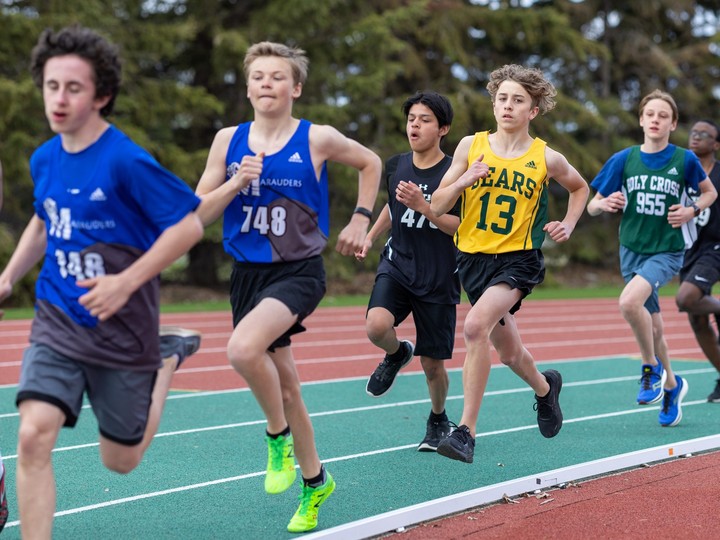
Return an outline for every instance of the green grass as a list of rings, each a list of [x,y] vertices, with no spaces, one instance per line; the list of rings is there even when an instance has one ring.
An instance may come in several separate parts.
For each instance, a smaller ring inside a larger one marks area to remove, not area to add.
[[[551,300],[555,299],[559,300],[581,298],[618,298],[622,290],[622,285],[596,286],[583,288],[543,287],[542,285],[533,290],[528,299],[535,300]],[[660,296],[675,296],[679,286],[677,282],[673,281],[660,289]]]
[[[549,287],[540,286],[534,290],[528,300],[559,300],[587,298],[618,298],[622,288],[618,286],[601,286],[581,288]],[[161,305],[161,313],[186,313],[216,311],[230,311],[229,300],[196,302],[187,302],[172,304]],[[321,303],[321,307],[367,306],[368,295],[344,295],[342,296],[326,296]],[[9,320],[28,319],[34,317],[34,310],[30,308],[9,308],[4,310],[5,314],[4,319]],[[676,282],[672,282],[661,289],[660,296],[675,296],[678,286]],[[467,297],[463,294],[462,302],[467,302]]]
[[[4,313],[3,320],[8,320],[29,319],[34,316],[34,308],[3,308]]]

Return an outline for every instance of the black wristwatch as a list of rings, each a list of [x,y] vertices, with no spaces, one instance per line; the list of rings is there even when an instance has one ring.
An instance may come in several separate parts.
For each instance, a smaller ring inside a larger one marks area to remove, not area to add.
[[[356,207],[353,212],[354,214],[358,214],[362,215],[366,217],[370,220],[372,220],[372,211],[366,208],[362,207]]]
[[[694,216],[697,217],[701,212],[701,210],[699,206],[695,203],[694,203],[690,206],[693,208],[694,212]]]

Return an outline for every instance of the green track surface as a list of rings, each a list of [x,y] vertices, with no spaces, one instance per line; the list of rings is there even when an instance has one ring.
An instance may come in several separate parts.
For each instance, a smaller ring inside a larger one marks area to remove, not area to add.
[[[337,489],[320,511],[320,528],[327,528],[442,497],[554,469],[655,446],[716,434],[720,405],[704,402],[713,382],[713,370],[703,362],[673,360],[674,369],[690,382],[682,424],[673,428],[661,428],[657,423],[658,406],[635,406],[639,361],[624,357],[552,363],[565,379],[561,399],[566,424],[555,439],[544,439],[536,428],[532,391],[506,367],[494,367],[481,410],[474,464],[469,465],[415,450],[423,435],[430,406],[422,373],[402,373],[390,393],[377,400],[365,395],[364,379],[306,384],[303,393],[314,423],[320,456],[337,481]],[[249,390],[219,393],[173,393],[168,401],[159,434],[138,469],[125,477],[103,469],[98,455],[96,422],[92,413],[85,409],[75,429],[62,431],[54,457],[58,491],[57,515],[54,539],[234,538],[263,539],[299,537],[284,530],[298,503],[299,484],[280,495],[265,495],[263,488],[266,453],[263,416]],[[7,449],[15,449],[18,420],[14,406],[14,387],[0,388],[0,447],[5,449],[11,521],[1,537],[5,540],[20,538],[13,482],[16,460]],[[462,407],[460,371],[453,370],[447,409],[451,420],[458,420]]]

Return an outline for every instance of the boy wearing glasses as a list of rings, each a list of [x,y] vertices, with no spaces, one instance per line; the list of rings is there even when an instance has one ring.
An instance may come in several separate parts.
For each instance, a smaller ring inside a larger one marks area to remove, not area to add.
[[[714,314],[717,322],[719,320],[720,300],[712,296],[712,286],[720,280],[720,202],[717,198],[712,205],[698,214],[695,220],[698,231],[697,240],[685,254],[684,264],[680,272],[681,283],[676,298],[676,302],[680,311],[687,312],[690,324],[699,345],[710,362],[720,374],[720,345],[718,341],[718,336],[710,323],[710,314]],[[717,190],[720,191],[720,166],[715,157],[720,145],[720,127],[710,120],[700,120],[693,125],[689,138],[688,146],[699,159],[705,172]],[[720,403],[720,375],[714,389],[708,397],[708,402]],[[697,199],[697,193],[691,192],[692,198]]]

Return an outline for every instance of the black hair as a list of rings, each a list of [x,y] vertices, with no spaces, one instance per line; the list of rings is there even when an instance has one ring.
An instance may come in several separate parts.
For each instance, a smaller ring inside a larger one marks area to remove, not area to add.
[[[447,98],[435,92],[426,91],[428,92],[418,92],[406,100],[402,107],[403,113],[407,119],[410,110],[413,105],[420,103],[428,107],[434,114],[438,121],[439,127],[451,126],[453,118],[453,109],[451,104]]]
[[[720,142],[720,128],[717,123],[711,120],[707,119],[699,119],[694,122],[694,123],[698,123],[700,122],[705,123],[709,125],[714,128],[716,132],[716,136],[715,138],[716,142]]]
[[[93,69],[93,75],[96,88],[96,98],[110,97],[109,101],[100,111],[101,116],[108,116],[113,110],[115,99],[118,94],[121,76],[121,64],[117,47],[94,31],[79,25],[72,25],[55,32],[47,28],[40,36],[38,42],[32,51],[30,68],[33,80],[38,87],[42,89],[45,63],[52,57],[69,55],[76,55],[88,61]]]

